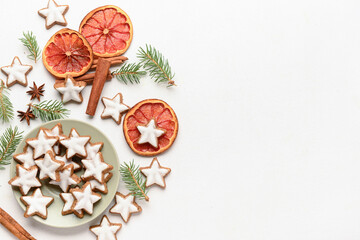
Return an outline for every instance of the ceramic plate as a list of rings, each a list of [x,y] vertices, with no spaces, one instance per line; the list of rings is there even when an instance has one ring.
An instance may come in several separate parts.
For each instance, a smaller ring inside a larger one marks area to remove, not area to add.
[[[84,218],[80,219],[73,214],[63,216],[61,213],[63,206],[63,202],[59,196],[61,189],[57,186],[47,184],[43,184],[41,188],[44,195],[54,197],[54,201],[48,208],[48,215],[47,219],[43,219],[37,216],[31,217],[41,223],[54,227],[63,228],[80,226],[94,219],[102,213],[110,204],[117,190],[120,178],[119,163],[116,151],[108,138],[99,130],[90,124],[76,120],[67,119],[65,120],[57,120],[46,123],[30,131],[24,138],[17,148],[15,154],[22,153],[25,145],[25,139],[36,137],[37,133],[41,127],[47,128],[51,128],[58,123],[62,123],[63,130],[65,135],[69,135],[71,128],[75,128],[79,133],[81,135],[91,135],[91,143],[98,142],[103,142],[104,144],[102,150],[104,161],[112,165],[113,165],[113,177],[107,182],[108,190],[108,194],[102,194],[102,199],[94,205],[94,211],[92,215],[84,214]],[[22,208],[25,210],[25,205],[20,201],[21,193],[17,187],[13,187],[13,192],[16,199]],[[14,177],[16,173],[16,162],[13,160],[10,169],[10,178]],[[84,172],[80,171],[75,173],[79,176]],[[33,190],[31,190],[28,195],[32,194]],[[81,182],[80,186],[85,182]],[[41,182],[48,182],[46,180]]]

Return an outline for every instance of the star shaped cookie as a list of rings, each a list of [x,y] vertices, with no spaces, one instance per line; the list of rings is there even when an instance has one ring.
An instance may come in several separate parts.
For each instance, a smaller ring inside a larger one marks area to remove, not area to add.
[[[8,87],[10,87],[15,84],[17,83],[23,86],[27,86],[28,83],[27,78],[27,74],[32,70],[32,66],[30,65],[23,65],[18,57],[16,55],[13,60],[11,65],[7,66],[1,67],[1,71],[5,74],[7,75],[7,79],[6,83]]]
[[[103,142],[91,143],[90,141],[86,146],[87,157],[86,158],[87,160],[91,160],[94,159],[94,158],[98,152],[100,152],[103,146]]]
[[[171,169],[170,168],[162,167],[159,162],[157,158],[154,158],[151,163],[149,167],[143,167],[139,168],[139,169],[144,176],[146,176],[146,182],[144,186],[149,187],[155,184],[163,188],[165,188],[166,187],[165,178],[171,171]]]
[[[74,169],[73,170],[73,165],[69,165],[67,166],[62,168],[59,172],[59,181],[56,181],[52,180],[48,183],[59,186],[62,190],[64,192],[68,192],[69,189],[71,185],[73,185],[77,184],[81,182],[81,180],[77,175],[73,173]]]
[[[94,233],[97,236],[97,240],[117,240],[116,233],[121,229],[122,225],[122,224],[115,223],[111,223],[106,215],[104,215],[99,225],[92,226],[90,227],[90,231]]]
[[[117,192],[115,196],[115,204],[109,211],[110,213],[119,214],[126,223],[128,222],[130,218],[133,213],[141,212],[142,208],[135,202],[135,197],[129,193],[128,195],[124,195],[119,192]]]
[[[42,193],[41,189],[37,188],[32,195],[28,196],[24,196],[20,197],[21,201],[26,205],[26,210],[24,216],[27,217],[37,215],[42,218],[45,219],[47,218],[47,207],[54,201],[54,197],[44,196]]]
[[[17,163],[16,168],[16,176],[14,177],[8,182],[10,185],[19,187],[20,191],[23,195],[26,195],[32,187],[40,187],[41,183],[37,177],[38,168],[37,166],[33,166],[29,168],[28,169]]]
[[[49,29],[56,24],[63,25],[61,26],[66,26],[67,22],[64,15],[65,15],[69,8],[69,6],[67,5],[59,5],[53,0],[49,0],[47,7],[39,10],[38,13],[41,17],[45,18],[45,25],[47,29]]]
[[[64,162],[56,160],[54,156],[53,151],[49,150],[50,151],[47,151],[43,159],[41,159],[35,160],[36,165],[38,166],[40,170],[39,179],[42,180],[49,178],[56,181],[60,181],[60,176],[59,172],[62,168],[64,166]]]
[[[112,99],[104,97],[102,98],[102,102],[104,106],[104,109],[101,115],[102,120],[103,119],[112,118],[118,125],[121,123],[121,119],[124,114],[131,108],[123,103],[123,97],[121,93],[116,94]]]
[[[80,170],[82,168],[79,164],[72,160],[72,158],[68,159],[66,156],[66,154],[62,155],[64,156],[55,156],[55,159],[59,161],[64,162],[64,167],[66,167],[70,165],[71,164],[73,165],[74,171]]]
[[[36,138],[30,138],[26,140],[26,143],[32,147],[33,149],[33,158],[36,159],[43,156],[46,152],[50,150],[53,151],[53,148],[52,148],[58,141],[58,137],[51,137],[47,135],[46,136],[45,130],[44,128],[40,128]]]
[[[104,162],[104,160],[102,155],[99,151],[96,155],[93,160],[82,160],[81,162],[83,163],[85,170],[84,174],[82,175],[82,179],[86,180],[95,179],[101,183],[103,183],[105,178],[104,179],[104,174],[112,170],[113,166]]]
[[[59,139],[60,140],[65,139],[67,136],[63,134],[62,126],[60,122],[53,127],[54,128],[48,129],[44,129],[47,135],[49,136],[58,137]],[[53,147],[55,154],[60,154],[60,148],[58,144],[57,144]]]
[[[62,140],[60,140],[60,143],[67,148],[66,155],[68,159],[76,155],[82,158],[86,158],[87,156],[86,147],[85,149],[86,144],[90,141],[91,136],[80,136],[78,132],[77,132],[75,128],[72,128],[70,132],[69,137]]]
[[[141,125],[137,126],[137,128],[139,131],[141,135],[138,141],[138,144],[150,143],[153,147],[157,148],[158,146],[158,137],[162,136],[165,132],[166,131],[157,128],[156,124],[154,119],[151,119],[149,123],[145,126]]]
[[[65,215],[73,213],[77,216],[81,218],[84,216],[82,215],[84,215],[82,210],[74,211],[72,208],[74,200],[74,198],[72,194],[70,193],[60,193],[60,198],[64,201],[64,205],[62,211],[62,215]]]
[[[70,191],[73,195],[75,200],[72,208],[76,211],[80,210],[84,210],[86,212],[91,215],[93,212],[93,207],[94,203],[95,203],[101,199],[101,195],[92,191],[91,187],[89,182],[86,182],[82,187],[81,189],[70,189]]]
[[[27,144],[24,148],[22,153],[17,154],[13,156],[14,160],[15,160],[20,163],[26,168],[29,168],[36,165],[33,158],[33,148],[28,145]]]
[[[62,101],[65,103],[72,101],[80,103],[84,100],[83,99],[81,92],[85,87],[86,86],[86,82],[82,81],[75,81],[69,74],[64,81],[58,82],[54,84],[54,88],[59,92],[62,94]]]

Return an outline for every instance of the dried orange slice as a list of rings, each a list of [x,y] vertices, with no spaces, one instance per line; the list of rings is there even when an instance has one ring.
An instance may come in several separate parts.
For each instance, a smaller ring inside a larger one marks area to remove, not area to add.
[[[61,78],[65,78],[67,74],[73,77],[77,77],[87,72],[90,68],[92,64],[93,58],[92,48],[85,38],[78,32],[70,29],[65,28],[55,33],[50,39],[45,46],[43,52],[42,57],[44,65],[49,72],[56,77]]]
[[[161,153],[167,150],[173,143],[176,138],[178,130],[178,121],[175,113],[171,107],[165,102],[161,100],[155,99],[148,99],[138,103],[126,114],[123,125],[123,129],[126,140],[131,149],[136,153],[140,155],[147,156],[153,156]],[[138,141],[141,135],[137,127],[140,125],[143,126],[147,125],[152,120],[154,120],[157,128],[166,132],[158,138],[158,147],[155,147],[148,143],[139,144]]]
[[[87,14],[80,24],[79,31],[89,42],[93,49],[94,55],[101,57],[112,57],[121,55],[129,48],[133,35],[133,27],[129,17],[123,10],[118,7],[110,5],[97,8]]]

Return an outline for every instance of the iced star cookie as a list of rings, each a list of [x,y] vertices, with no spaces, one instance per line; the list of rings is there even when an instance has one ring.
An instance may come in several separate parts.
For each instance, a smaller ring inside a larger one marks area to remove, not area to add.
[[[38,13],[41,17],[45,18],[45,25],[47,29],[49,29],[56,24],[63,25],[61,26],[66,26],[67,22],[64,15],[65,15],[69,8],[69,6],[67,5],[59,5],[53,0],[49,0],[47,7],[39,10]]]
[[[7,79],[6,83],[8,87],[10,87],[16,83],[17,83],[23,86],[27,86],[28,83],[27,78],[27,74],[32,70],[32,66],[30,65],[23,65],[18,57],[16,56],[13,60],[11,65],[7,66],[1,67],[1,71],[5,74],[7,75]]]
[[[98,152],[100,152],[103,146],[103,143],[102,142],[92,143],[89,142],[86,146],[87,157],[85,158],[88,160],[93,160]]]
[[[75,128],[72,128],[70,132],[69,137],[62,140],[60,140],[60,142],[63,146],[67,148],[66,155],[68,159],[76,155],[82,158],[86,158],[87,156],[86,147],[85,149],[86,144],[90,141],[91,136],[80,136],[78,132],[77,132]]]
[[[139,169],[144,176],[146,176],[146,182],[144,186],[149,187],[155,184],[163,188],[165,188],[166,187],[165,178],[171,171],[171,169],[170,168],[162,167],[159,162],[157,158],[154,158],[151,163],[149,167],[143,167],[139,168]]]
[[[45,219],[47,218],[47,207],[54,201],[54,197],[44,196],[40,188],[37,188],[32,195],[28,196],[24,196],[20,197],[21,201],[26,205],[26,210],[24,215],[26,218],[32,216],[37,215],[42,218]]]
[[[72,164],[74,168],[74,172],[75,171],[81,170],[82,167],[77,163],[71,159],[67,159],[66,154],[62,155],[64,156],[55,156],[55,159],[59,161],[64,162],[64,167],[66,167],[70,165],[71,164]]]
[[[64,201],[64,205],[62,211],[62,215],[65,215],[73,213],[80,218],[84,217],[82,216],[84,215],[82,210],[74,211],[72,208],[74,202],[74,198],[72,194],[70,193],[60,193],[60,198]]]
[[[101,220],[100,224],[92,226],[89,228],[91,232],[92,232],[97,236],[97,240],[117,240],[116,233],[121,229],[122,225],[123,224],[115,223],[111,223],[106,215],[104,215]]]
[[[30,138],[26,140],[26,143],[31,146],[34,150],[33,151],[33,158],[36,159],[45,155],[46,152],[50,150],[53,151],[53,148],[52,148],[58,141],[58,137],[51,137],[47,135],[46,136],[45,130],[44,128],[40,128],[36,138]]]
[[[90,180],[89,181],[90,184],[92,189],[94,192],[96,191],[100,192],[104,194],[107,194],[108,192],[107,183],[111,178],[113,174],[110,172],[105,174],[104,175],[104,183],[102,183],[94,179]]]
[[[13,156],[14,160],[15,160],[19,163],[23,165],[25,168],[29,168],[36,165],[33,158],[33,148],[28,145],[27,144],[24,148],[22,153],[17,154]]]
[[[60,181],[60,175],[59,171],[61,170],[64,165],[64,162],[56,160],[54,155],[52,151],[48,150],[50,151],[47,151],[43,159],[41,159],[35,160],[35,164],[39,167],[40,171],[40,172],[39,176],[40,180],[44,180],[48,178],[49,178],[56,181]]]
[[[104,109],[101,115],[102,120],[103,119],[112,118],[118,125],[121,123],[121,119],[124,114],[130,109],[130,107],[124,104],[123,101],[123,97],[121,93],[116,94],[112,99],[104,97],[102,98],[102,102],[104,106]]]
[[[138,141],[136,142],[139,144],[149,143],[150,144],[154,147],[157,148],[158,146],[158,138],[164,134],[165,134],[165,131],[161,129],[157,128],[156,124],[154,120],[155,119],[151,119],[149,123],[146,126],[142,125],[138,125],[137,128],[141,135]]]
[[[48,129],[44,129],[45,132],[47,136],[56,137],[58,137],[59,140],[62,140],[66,138],[67,136],[63,134],[62,126],[60,122],[53,127],[54,128]],[[54,152],[56,154],[60,154],[60,147],[58,142],[57,144],[53,146]]]
[[[115,204],[109,211],[110,213],[119,214],[126,223],[128,222],[130,218],[133,213],[137,213],[142,211],[141,207],[135,202],[135,197],[129,193],[128,195],[124,195],[119,192],[117,192],[115,196]]]
[[[101,183],[105,182],[104,181],[104,174],[112,170],[113,166],[104,162],[103,156],[102,156],[101,152],[100,152],[95,155],[94,159],[90,160],[85,160],[87,159],[80,161],[83,163],[85,170],[84,174],[82,175],[82,179],[85,181],[92,179],[95,179]]]
[[[38,168],[37,166],[33,166],[29,168],[28,169],[17,163],[16,168],[16,176],[9,181],[8,183],[13,186],[17,186],[22,194],[22,195],[26,195],[32,187],[40,187],[41,183],[37,177]]]
[[[73,185],[77,184],[81,182],[81,180],[77,175],[73,173],[73,165],[71,165],[71,164],[67,166],[62,168],[59,172],[59,181],[55,181],[53,180],[48,183],[59,186],[63,192],[68,192],[68,191],[72,184]]]
[[[75,200],[73,204],[72,209],[75,211],[83,210],[89,214],[91,215],[93,212],[93,205],[101,199],[101,195],[97,193],[94,193],[91,189],[90,183],[86,182],[82,187],[81,189],[70,189],[70,191],[73,195]]]
[[[85,87],[86,86],[86,82],[80,81],[76,81],[69,75],[68,74],[66,78],[64,81],[60,82],[54,84],[54,88],[59,92],[62,94],[62,101],[65,103],[72,101],[80,103],[84,100],[83,99],[81,92]]]

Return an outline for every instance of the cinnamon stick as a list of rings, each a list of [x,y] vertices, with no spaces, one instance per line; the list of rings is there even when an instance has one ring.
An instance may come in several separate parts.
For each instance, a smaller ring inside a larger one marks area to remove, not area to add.
[[[124,61],[125,60],[115,60],[111,61],[111,66],[122,64]],[[98,64],[92,64],[92,67],[91,65],[90,70],[92,70],[96,69]]]
[[[97,64],[97,66],[93,82],[93,84],[86,112],[88,115],[93,116],[95,115],[96,110],[100,97],[105,82],[111,65],[111,61],[107,60],[109,59],[99,58]]]
[[[85,81],[88,85],[93,83],[94,78],[95,76],[95,72],[91,73],[89,73],[79,77],[73,79],[76,81]],[[111,80],[112,78],[111,72],[109,70],[106,78],[106,80]]]
[[[19,239],[22,240],[37,240],[29,234],[21,225],[17,222],[6,212],[1,208],[0,209],[0,223],[6,228],[15,236]]]
[[[114,61],[118,61],[119,60],[124,61],[128,60],[128,58],[124,56],[117,56],[113,57],[105,58],[110,61],[111,61],[112,64]],[[96,59],[94,59],[92,64],[94,65],[98,65],[97,64],[100,58]]]

